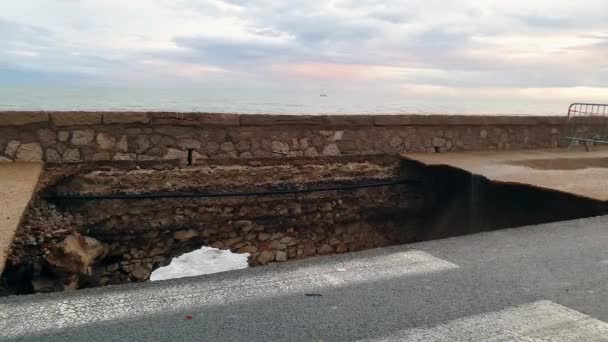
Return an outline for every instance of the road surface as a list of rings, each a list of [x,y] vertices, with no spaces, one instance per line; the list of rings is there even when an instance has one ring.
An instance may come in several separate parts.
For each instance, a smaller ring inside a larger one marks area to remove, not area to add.
[[[544,341],[608,341],[608,270],[608,217],[595,218],[498,231],[429,242],[305,260],[191,278],[50,294],[0,298],[0,340],[5,341],[393,341],[476,341],[497,340]]]

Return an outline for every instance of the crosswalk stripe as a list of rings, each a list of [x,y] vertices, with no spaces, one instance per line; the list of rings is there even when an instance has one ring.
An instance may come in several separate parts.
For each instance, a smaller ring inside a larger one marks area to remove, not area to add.
[[[458,319],[437,326],[406,329],[390,335],[370,339],[362,340],[368,342],[381,342],[454,341],[513,341],[538,342],[542,341],[577,342],[608,341],[608,324],[576,311],[550,301],[543,300],[510,308],[500,311],[471,316]]]

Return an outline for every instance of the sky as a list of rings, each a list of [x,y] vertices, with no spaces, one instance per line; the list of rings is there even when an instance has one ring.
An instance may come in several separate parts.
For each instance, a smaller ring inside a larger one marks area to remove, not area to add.
[[[560,98],[591,101],[608,100],[608,0],[511,0],[507,1],[461,0],[330,0],[225,0],[205,1],[183,0],[3,0],[0,6],[0,85],[65,83],[145,86],[153,84],[215,87],[219,88],[294,89],[345,89],[425,96],[521,98]]]

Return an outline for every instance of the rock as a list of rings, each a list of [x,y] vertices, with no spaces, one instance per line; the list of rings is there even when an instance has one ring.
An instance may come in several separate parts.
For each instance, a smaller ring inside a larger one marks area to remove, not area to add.
[[[103,149],[111,149],[115,146],[116,142],[116,138],[111,134],[109,133],[103,132],[98,134],[97,133],[96,141],[100,148]]]
[[[265,250],[260,253],[257,258],[257,262],[263,265],[267,264],[269,262],[273,261],[275,257],[275,255],[273,251]]]
[[[341,242],[337,238],[333,237],[329,240],[329,244],[333,246],[339,245]]]
[[[82,274],[90,274],[90,268],[96,260],[104,257],[108,251],[108,246],[91,237],[76,235],[69,235],[61,242],[53,246],[46,257],[46,259],[50,266],[56,269],[67,273]]]
[[[0,163],[10,162],[14,161],[10,159],[0,155]]]
[[[305,256],[312,256],[316,254],[317,250],[313,242],[311,241],[305,241],[304,244],[302,251],[302,255]]]
[[[318,152],[315,147],[308,147],[304,152],[304,156],[307,157],[317,157],[319,155]]]
[[[324,254],[328,254],[333,252],[335,250],[332,247],[326,244],[324,244],[318,249],[318,253],[322,255]]]
[[[130,152],[141,153],[145,152],[150,146],[150,140],[148,136],[144,135],[138,135],[136,136],[127,138],[128,151]]]
[[[286,155],[289,151],[289,146],[287,143],[280,141],[272,141],[272,152],[275,153],[280,154],[284,154]]]
[[[258,235],[258,239],[261,241],[264,241],[269,239],[270,238],[270,234],[265,233],[261,233]]]
[[[286,236],[278,240],[282,243],[287,244],[289,245],[295,242],[296,244],[297,242],[295,238],[288,236]]]
[[[259,249],[255,246],[246,246],[239,248],[237,251],[237,253],[248,253],[252,254],[257,252],[258,250]]]
[[[227,246],[229,247],[241,242],[244,239],[241,237],[236,237],[232,238],[225,240],[224,241],[225,246]]]
[[[30,143],[26,144],[22,144],[17,151],[16,156],[16,160],[29,161],[42,161],[43,154],[41,146],[37,143]]]
[[[217,152],[218,149],[219,151],[219,144],[213,141],[211,141],[206,144],[205,148],[209,153],[213,153]]]
[[[106,267],[106,270],[109,272],[114,272],[118,270],[119,269],[119,265],[116,263],[112,264],[111,264]]]
[[[107,151],[104,151],[95,153],[91,156],[91,160],[96,161],[103,161],[110,160],[110,153]]]
[[[348,251],[348,249],[345,244],[341,244],[337,246],[336,251],[338,253],[344,253]]]
[[[332,207],[331,203],[327,202],[320,204],[319,210],[323,212],[328,212],[332,211]]]
[[[433,138],[432,143],[434,147],[444,147],[446,144],[446,139],[438,137],[434,137],[436,138]]]
[[[39,140],[41,144],[45,146],[49,146],[55,143],[56,136],[54,132],[52,130],[48,129],[41,129],[37,131],[37,135]]]
[[[188,240],[195,237],[199,235],[198,231],[194,230],[182,230],[178,231],[175,231],[173,235],[174,239],[177,240]]]
[[[301,151],[290,151],[289,153],[288,151],[287,157],[301,157],[303,156],[303,152]]]
[[[123,135],[119,141],[118,142],[116,146],[120,152],[127,152],[128,148],[127,136]]]
[[[287,253],[283,251],[277,251],[276,253],[275,260],[279,262],[283,262],[287,261]]]
[[[113,124],[136,123],[148,123],[150,120],[148,113],[142,112],[130,112],[126,113],[120,112],[108,112],[103,114],[103,124]]]
[[[134,264],[131,273],[137,280],[144,281],[148,279],[152,271],[145,267],[141,264]]]
[[[253,224],[253,221],[249,220],[237,220],[232,223],[233,227],[236,229],[244,230],[248,228],[251,228]],[[251,229],[246,230],[247,231]]]
[[[63,154],[62,161],[65,162],[79,162],[81,159],[80,155],[80,151],[76,148],[66,150]]]
[[[11,140],[13,141],[8,142],[4,152],[5,154],[12,157],[15,153],[21,144],[21,142],[16,140]]]
[[[230,152],[235,151],[235,147],[233,143],[231,142],[225,142],[220,145],[220,150],[224,152]]]
[[[119,152],[112,157],[112,160],[121,161],[133,160],[133,159],[131,155],[132,154]],[[135,156],[134,153],[133,155]]]
[[[57,137],[58,141],[63,142],[67,141],[69,139],[70,133],[69,131],[59,131],[57,135]]]
[[[286,235],[283,233],[275,233],[269,238],[272,240],[280,239],[284,237]]]
[[[46,152],[46,162],[55,163],[59,163],[61,162],[61,158],[59,154],[56,150],[52,149],[47,149]]]
[[[66,291],[73,290],[77,290],[79,287],[79,276],[75,274],[69,274],[63,279],[62,280],[62,290]]]
[[[329,156],[336,156],[341,154],[341,152],[337,144],[333,143],[330,143],[332,144],[328,144],[324,149],[323,148],[322,155]]]
[[[287,248],[287,245],[278,241],[279,240],[275,240],[270,243],[270,247],[275,250],[283,250]]]
[[[225,248],[224,243],[220,241],[217,241],[213,243],[212,242],[211,247],[221,249]]]
[[[485,139],[487,138],[488,132],[486,129],[482,129],[480,132],[480,138]]]
[[[76,130],[72,132],[72,137],[70,141],[73,145],[82,146],[82,145],[86,145],[90,143],[94,140],[95,136],[95,131],[91,129],[86,129],[88,130]]]
[[[395,136],[390,140],[389,145],[394,148],[395,148],[399,147],[402,143],[403,142],[401,138],[397,136]]]
[[[40,277],[42,278],[37,278],[32,280],[31,282],[32,288],[34,293],[38,293],[53,292],[57,290],[57,288],[56,290],[57,285],[53,279],[46,277]]]
[[[179,146],[185,149],[197,149],[197,150],[201,148],[201,144],[199,141],[192,139],[180,139],[178,142],[178,146]]]
[[[247,151],[251,148],[251,144],[249,141],[245,140],[241,140],[237,143],[236,147],[239,152],[243,152]]]
[[[163,155],[163,159],[168,160],[185,160],[186,158],[186,152],[184,151],[172,148],[168,148],[168,149],[164,156]]]
[[[57,126],[87,125],[94,125],[101,124],[102,120],[102,112],[55,112],[50,115],[52,122]]]

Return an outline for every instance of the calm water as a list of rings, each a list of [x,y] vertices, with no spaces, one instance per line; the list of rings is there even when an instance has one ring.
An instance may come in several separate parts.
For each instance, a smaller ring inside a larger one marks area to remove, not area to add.
[[[441,98],[427,97],[423,98],[404,95],[396,95],[360,93],[326,92],[327,96],[320,96],[322,92],[251,92],[212,91],[193,88],[136,88],[41,86],[31,87],[27,86],[7,87],[0,86],[0,110],[148,110],[265,113],[311,113],[421,113],[474,114],[555,114],[559,115],[564,114],[569,103],[563,100],[542,102],[523,99],[491,99],[481,98],[475,99]]]

